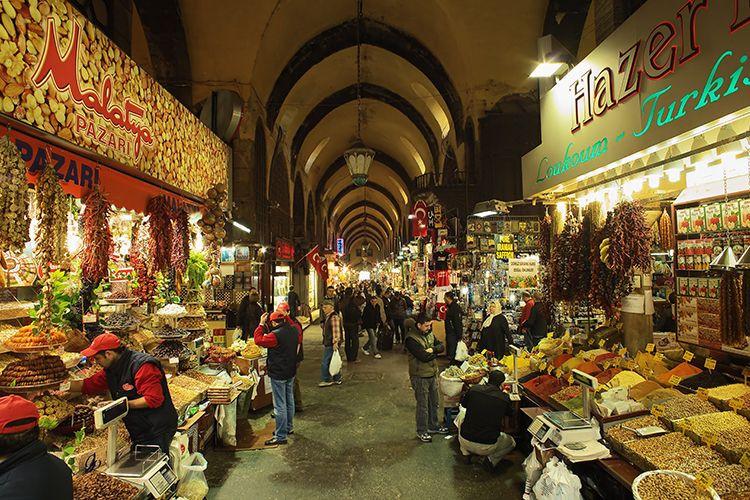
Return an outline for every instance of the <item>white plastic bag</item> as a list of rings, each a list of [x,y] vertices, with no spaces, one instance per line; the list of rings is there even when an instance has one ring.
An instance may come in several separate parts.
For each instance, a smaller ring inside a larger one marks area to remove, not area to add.
[[[439,382],[441,390],[444,396],[449,397],[454,397],[458,396],[461,392],[463,388],[464,382],[460,379],[451,378],[446,376],[445,371],[440,374]]]
[[[185,433],[178,433],[174,437],[170,445],[170,460],[173,466],[173,470],[179,479],[182,479],[184,472],[182,469],[182,464],[188,462],[190,458],[189,445],[189,436]]]
[[[227,446],[233,447],[236,446],[236,433],[237,411],[237,402],[236,398],[233,402],[227,405],[217,405],[215,415],[218,426],[218,435],[220,440]]]
[[[533,488],[539,479],[543,471],[543,467],[537,459],[535,450],[532,450],[529,456],[524,460],[523,464],[526,477],[524,494],[523,496],[524,500],[528,500],[534,498],[533,493]]]
[[[464,341],[462,340],[458,342],[456,349],[455,358],[456,361],[466,361],[469,357],[469,353],[468,348]]]
[[[342,366],[342,360],[340,354],[338,350],[334,350],[333,355],[331,361],[329,365],[329,372],[332,377],[334,377],[340,373]]]
[[[182,464],[182,469],[186,472],[179,484],[176,494],[180,497],[190,500],[202,500],[207,496],[209,489],[207,481],[204,472],[206,470],[208,463],[201,453],[194,453],[187,461]]]
[[[533,492],[537,500],[583,500],[580,493],[581,485],[580,479],[568,469],[564,463],[553,457],[547,464],[540,478],[533,488]]]

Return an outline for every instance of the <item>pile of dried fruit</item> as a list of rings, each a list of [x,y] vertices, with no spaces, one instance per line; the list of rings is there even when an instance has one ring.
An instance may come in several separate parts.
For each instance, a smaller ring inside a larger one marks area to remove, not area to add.
[[[109,257],[113,247],[113,241],[109,223],[111,212],[110,204],[97,188],[85,198],[85,208],[82,215],[83,225],[83,243],[84,241],[81,269],[82,278],[94,283],[96,283],[108,276],[108,265]]]
[[[48,395],[44,395],[40,398],[35,400],[34,403],[38,410],[41,416],[47,416],[59,422],[73,414],[74,410],[74,406],[67,401],[55,396]]]
[[[101,322],[102,326],[107,330],[119,331],[137,328],[140,323],[137,319],[127,312],[116,312],[107,316],[105,320]]]
[[[26,166],[14,144],[10,140],[8,135],[0,139],[0,175],[4,180],[0,196],[0,238],[0,250],[22,251],[29,238],[29,227],[30,223],[28,215],[29,191],[26,176]]]
[[[45,332],[36,329],[33,324],[22,327],[5,342],[5,346],[10,350],[17,349],[42,348],[49,346],[54,346],[64,344],[68,339],[64,331],[56,328],[51,328]]]
[[[655,473],[647,476],[642,479],[638,485],[637,490],[638,496],[643,500],[678,500],[710,498],[705,492],[698,490],[694,482],[686,478],[670,474],[662,473]]]

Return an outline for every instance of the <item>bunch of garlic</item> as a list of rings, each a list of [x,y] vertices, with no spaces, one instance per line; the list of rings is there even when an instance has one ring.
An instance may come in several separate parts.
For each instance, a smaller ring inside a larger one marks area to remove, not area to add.
[[[204,238],[208,243],[208,256],[209,268],[206,274],[206,279],[203,286],[220,286],[222,282],[221,275],[218,264],[220,256],[220,249],[223,239],[226,235],[225,225],[228,219],[224,208],[226,204],[227,196],[227,189],[225,183],[218,183],[207,191],[206,196],[206,207],[198,224],[202,232]]]
[[[0,192],[0,246],[1,250],[22,251],[29,238],[29,229],[30,223],[28,213],[29,192],[26,177],[26,166],[16,147],[6,135],[0,141],[0,175],[4,179],[3,188]]]

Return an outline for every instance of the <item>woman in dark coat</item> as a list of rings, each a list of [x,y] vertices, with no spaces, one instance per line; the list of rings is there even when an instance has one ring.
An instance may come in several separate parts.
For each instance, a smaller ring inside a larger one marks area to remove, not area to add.
[[[260,297],[256,289],[252,289],[247,297],[246,295],[240,303],[238,314],[238,324],[241,328],[242,332],[242,339],[246,340],[253,337],[253,334],[260,322],[263,310],[259,303]]]
[[[494,353],[496,358],[502,358],[506,353],[508,344],[512,343],[512,339],[508,321],[502,313],[501,304],[494,300],[489,303],[488,310],[488,314],[482,326],[480,340],[478,344],[477,351],[481,353],[485,349]]]

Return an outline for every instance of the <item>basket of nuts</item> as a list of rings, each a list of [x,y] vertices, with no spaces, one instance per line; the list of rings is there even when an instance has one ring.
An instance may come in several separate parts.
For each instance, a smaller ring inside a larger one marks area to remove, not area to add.
[[[718,500],[720,498],[710,486],[699,488],[695,477],[689,474],[671,470],[656,470],[642,473],[633,481],[632,488],[634,500],[671,500],[694,499],[713,499]]]

